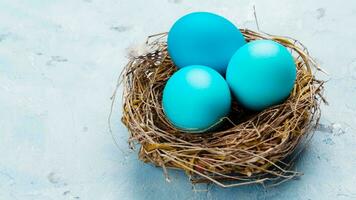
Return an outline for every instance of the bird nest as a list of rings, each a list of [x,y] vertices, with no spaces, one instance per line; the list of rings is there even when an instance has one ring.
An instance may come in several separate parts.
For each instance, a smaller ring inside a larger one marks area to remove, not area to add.
[[[193,183],[212,182],[224,187],[230,187],[258,183],[265,184],[269,183],[276,184],[299,176],[303,174],[292,169],[298,145],[312,136],[312,130],[318,122],[320,115],[319,105],[323,98],[321,94],[323,90],[323,81],[317,80],[313,74],[317,70],[321,70],[310,56],[306,48],[297,40],[287,37],[276,36],[242,29],[243,34],[247,42],[254,40],[265,39],[273,40],[283,45],[291,51],[297,67],[297,78],[293,89],[288,99],[281,104],[271,107],[260,112],[254,112],[242,109],[234,99],[229,117],[224,118],[221,126],[213,131],[201,134],[185,132],[174,127],[166,117],[162,109],[162,91],[168,79],[177,69],[167,52],[166,33],[150,36],[147,41],[148,53],[132,57],[121,74],[121,82],[123,86],[123,112],[122,121],[130,131],[129,143],[132,148],[140,143],[139,158],[143,161],[162,167],[164,173],[168,180],[168,168],[184,170]]]

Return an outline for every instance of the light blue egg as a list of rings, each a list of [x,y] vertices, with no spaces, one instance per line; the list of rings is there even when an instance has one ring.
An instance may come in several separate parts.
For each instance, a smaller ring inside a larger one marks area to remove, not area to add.
[[[288,97],[293,88],[296,77],[296,66],[293,58],[289,51],[282,45],[276,42],[269,40],[258,40],[246,44],[235,53],[231,59],[226,72],[226,79],[231,89],[233,94],[241,104],[249,109],[259,111],[273,105],[279,104]]]
[[[208,67],[199,65],[192,65],[181,69],[174,73],[167,82],[163,91],[162,103],[163,105],[163,111],[171,123],[179,129],[191,131],[200,131],[212,128],[213,126],[218,124],[229,112],[231,104],[231,96],[229,88],[226,82],[222,76],[214,70]]]
[[[220,73],[225,74],[227,66],[231,57],[237,49],[244,45],[246,43],[244,38],[239,29],[226,19],[216,14],[205,12],[195,12],[184,16],[174,23],[168,34],[168,51],[174,63],[180,68],[191,65],[203,65],[211,67]]]

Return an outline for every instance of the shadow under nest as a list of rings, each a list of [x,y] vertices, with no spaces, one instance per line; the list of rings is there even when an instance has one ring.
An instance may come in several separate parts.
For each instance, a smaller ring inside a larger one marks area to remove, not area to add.
[[[123,86],[123,112],[122,121],[128,129],[130,134],[129,141],[131,148],[136,143],[140,143],[139,158],[144,161],[152,163],[163,168],[164,174],[168,177],[167,168],[171,168],[184,170],[193,183],[212,182],[223,187],[231,187],[257,183],[274,185],[301,175],[301,173],[291,170],[297,146],[304,141],[308,141],[312,135],[312,130],[318,122],[320,115],[319,105],[323,99],[322,94],[324,82],[316,79],[312,72],[321,70],[310,56],[306,48],[298,41],[288,37],[275,36],[244,29],[240,29],[247,41],[262,39],[273,40],[285,46],[291,51],[297,65],[297,78],[293,89],[288,99],[283,103],[255,113],[242,109],[234,99],[231,112],[228,117],[224,118],[221,126],[217,129],[208,133],[200,134],[183,132],[173,127],[164,115],[161,104],[162,92],[166,82],[177,69],[171,60],[167,52],[166,33],[156,35],[149,38],[147,42],[149,53],[131,58],[121,74],[120,82]]]

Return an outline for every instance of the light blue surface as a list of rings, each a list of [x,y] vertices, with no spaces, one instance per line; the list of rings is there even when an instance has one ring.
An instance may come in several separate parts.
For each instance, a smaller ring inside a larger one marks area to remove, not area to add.
[[[168,51],[175,64],[180,68],[191,65],[202,65],[211,67],[222,74],[225,74],[226,68],[232,55],[236,52],[236,50],[245,44],[246,42],[238,28],[231,22],[225,18],[216,14],[207,12],[194,12],[179,18],[173,25],[168,34]]]
[[[164,113],[172,123],[180,129],[192,131],[204,131],[219,123],[223,118],[227,116],[230,111],[231,103],[231,96],[229,86],[223,77],[213,69],[206,66],[198,65],[191,65],[183,68],[174,73],[167,82],[164,88],[162,101]]]
[[[270,40],[257,40],[248,43],[239,49],[232,57],[229,63],[226,74],[226,79],[230,87],[232,92],[238,101],[244,106],[249,109],[258,111],[280,103],[288,97],[293,88],[296,77],[296,67],[294,59],[288,50],[280,44]]]
[[[337,1],[325,0],[270,0],[233,0],[190,1],[178,0],[82,0],[0,0],[0,191],[0,200],[67,200],[79,198],[85,200],[188,199],[275,199],[280,200],[313,199],[338,199],[343,200],[356,198],[356,113],[356,26],[356,2],[352,0]],[[304,176],[297,180],[288,182],[276,188],[266,189],[260,186],[224,189],[210,185],[191,186],[183,172],[169,171],[171,182],[166,182],[161,169],[137,161],[137,153],[128,149],[128,132],[120,122],[121,102],[119,97],[114,110],[113,131],[118,147],[113,142],[108,130],[107,119],[110,108],[110,97],[115,87],[117,76],[127,62],[127,55],[145,51],[139,47],[149,35],[166,31],[177,18],[189,12],[202,10],[219,13],[240,27],[256,29],[252,5],[256,6],[260,29],[268,33],[286,35],[296,38],[305,44],[310,52],[330,75],[317,74],[319,78],[328,79],[325,94],[330,106],[322,106],[321,124],[296,166],[297,170],[304,172]]]

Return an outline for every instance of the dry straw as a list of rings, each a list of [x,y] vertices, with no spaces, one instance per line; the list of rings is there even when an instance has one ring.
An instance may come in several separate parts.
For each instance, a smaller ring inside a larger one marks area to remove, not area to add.
[[[234,100],[232,110],[229,116],[223,119],[223,125],[213,132],[202,134],[182,132],[170,124],[163,112],[161,104],[162,91],[167,80],[177,69],[171,60],[167,52],[166,33],[156,35],[149,38],[147,43],[150,53],[132,58],[122,72],[121,79],[123,86],[123,112],[122,121],[130,131],[129,142],[132,148],[138,143],[140,144],[139,157],[142,161],[152,163],[163,168],[164,173],[168,180],[167,168],[184,170],[193,183],[212,182],[223,187],[231,187],[257,183],[274,185],[301,175],[301,172],[291,171],[298,144],[308,140],[312,134],[311,130],[318,122],[320,115],[319,105],[323,99],[321,94],[323,90],[323,81],[316,80],[312,72],[320,69],[310,56],[306,48],[298,41],[288,37],[275,36],[243,29],[241,31],[247,41],[262,39],[274,40],[288,48],[294,57],[297,68],[297,80],[289,98],[284,103],[269,108],[258,113],[254,113],[244,110]]]

